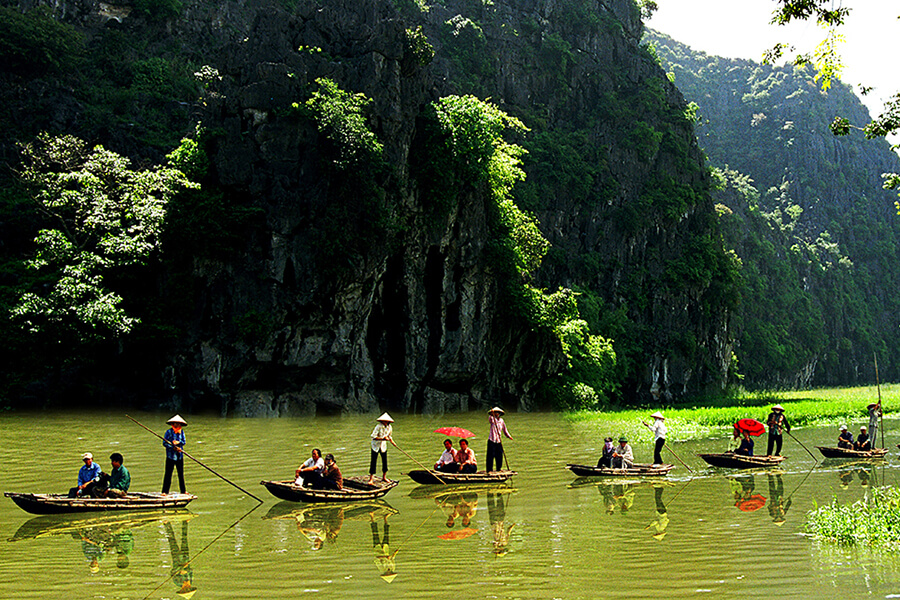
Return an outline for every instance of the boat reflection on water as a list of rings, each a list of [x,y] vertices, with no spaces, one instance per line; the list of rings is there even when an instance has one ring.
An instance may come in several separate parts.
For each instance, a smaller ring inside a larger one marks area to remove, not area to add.
[[[133,530],[151,524],[157,524],[163,520],[171,530],[170,521],[181,521],[186,529],[188,520],[196,516],[186,510],[166,513],[113,514],[71,515],[49,515],[32,518],[21,525],[9,542],[37,539],[59,535],[68,536],[80,542],[82,552],[92,573],[99,573],[102,561],[115,555],[116,568],[127,569],[136,542]]]
[[[312,550],[321,550],[327,541],[330,545],[335,543],[345,521],[359,520],[364,521],[381,517],[386,518],[399,512],[381,499],[348,503],[327,503],[308,505],[297,509],[297,503],[285,501],[274,505],[262,519],[295,520],[297,528],[312,544]]]
[[[759,494],[755,493],[755,476],[751,474],[740,476],[727,478],[732,492],[735,507],[744,512],[753,512],[762,508],[766,505],[766,497]]]
[[[769,495],[768,511],[774,523],[779,526],[783,525],[786,520],[786,515],[791,505],[792,500],[789,496],[785,501],[784,494],[784,486],[781,473],[767,474]]]

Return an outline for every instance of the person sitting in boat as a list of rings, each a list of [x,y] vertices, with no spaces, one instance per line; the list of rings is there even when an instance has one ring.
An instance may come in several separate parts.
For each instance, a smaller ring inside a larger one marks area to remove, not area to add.
[[[77,482],[77,486],[69,490],[68,497],[73,498],[91,495],[93,489],[99,481],[102,472],[99,464],[93,462],[93,457],[91,452],[85,452],[82,457],[84,464],[79,470]]]
[[[849,432],[846,425],[841,425],[837,443],[837,448],[853,449],[854,445],[854,441],[852,433]]]
[[[311,457],[306,460],[295,472],[296,477],[295,482],[298,485],[310,487],[316,487],[317,482],[320,480],[325,469],[325,463],[322,457],[320,449],[314,448],[311,453]]]
[[[336,463],[334,456],[330,453],[325,455],[324,460],[325,467],[320,479],[318,479],[313,487],[316,489],[337,490],[342,490],[343,479],[341,472]]]
[[[475,473],[477,470],[477,465],[474,451],[469,447],[466,439],[460,439],[460,448],[456,453],[456,461],[459,466],[459,473]]]
[[[606,437],[602,451],[602,455],[598,461],[597,466],[599,468],[610,468],[612,464],[612,458],[615,448],[612,437]]]
[[[459,471],[459,466],[456,460],[456,455],[450,439],[445,439],[443,443],[444,445],[444,450],[439,459],[435,464],[434,469],[438,471],[450,473],[455,473]]]
[[[871,441],[867,432],[867,426],[861,426],[859,435],[857,436],[857,440],[854,445],[854,449],[858,451],[870,451],[872,448]]]
[[[621,436],[619,439],[619,445],[614,450],[612,458],[611,465],[614,468],[631,468],[634,462],[633,451],[625,436]]]
[[[754,443],[747,431],[744,431],[740,433],[742,438],[739,447],[734,450],[734,454],[748,456],[753,456]]]
[[[111,474],[101,473],[100,480],[93,490],[93,496],[98,497],[121,498],[125,497],[130,486],[131,479],[130,474],[123,464],[124,459],[121,453],[116,452],[110,455],[110,459],[112,466]]]

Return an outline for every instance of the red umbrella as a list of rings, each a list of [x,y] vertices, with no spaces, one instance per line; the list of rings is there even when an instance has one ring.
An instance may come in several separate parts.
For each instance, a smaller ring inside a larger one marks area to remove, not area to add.
[[[758,494],[754,494],[745,499],[737,501],[735,505],[740,511],[749,512],[755,511],[765,506],[766,498]]]
[[[449,436],[463,438],[475,437],[475,434],[470,431],[460,427],[450,426],[452,427],[442,427],[435,430],[434,433],[437,433]]]
[[[472,535],[478,531],[472,528],[463,528],[465,529],[456,530],[448,532],[438,536],[440,539],[447,540],[453,540],[464,539]]]
[[[762,435],[765,431],[765,425],[757,420],[749,418],[744,418],[733,424],[736,431],[745,432],[752,436],[757,436]]]

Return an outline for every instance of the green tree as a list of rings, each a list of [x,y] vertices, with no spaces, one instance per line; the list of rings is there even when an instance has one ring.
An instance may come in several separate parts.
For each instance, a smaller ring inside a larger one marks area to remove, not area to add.
[[[12,317],[31,333],[44,334],[61,343],[75,343],[127,334],[138,320],[122,308],[123,297],[106,284],[107,274],[145,264],[158,245],[168,202],[179,191],[193,186],[180,171],[167,167],[138,171],[132,170],[127,159],[99,146],[91,148],[82,140],[67,135],[56,137],[43,134],[23,149],[24,167],[20,175],[29,195],[45,219],[45,224],[34,240],[34,256],[25,264],[35,277],[26,286],[12,310]]]

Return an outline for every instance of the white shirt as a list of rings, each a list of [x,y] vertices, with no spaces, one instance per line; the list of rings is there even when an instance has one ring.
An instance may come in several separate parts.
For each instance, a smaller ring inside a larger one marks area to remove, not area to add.
[[[303,464],[301,468],[307,468],[315,465],[315,473],[321,474],[325,468],[324,459],[320,457],[316,461],[310,456]]]
[[[387,451],[387,439],[375,439],[378,438],[387,438],[392,436],[392,428],[391,424],[383,424],[379,422],[375,427],[371,435],[372,440],[371,447],[372,451],[386,453]]]
[[[455,456],[454,452],[451,447],[451,449],[445,449],[436,465],[442,465],[449,464],[455,462]]]
[[[653,432],[655,437],[654,440],[665,439],[667,431],[666,425],[662,419],[654,419],[654,423],[650,426],[650,430]]]

